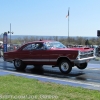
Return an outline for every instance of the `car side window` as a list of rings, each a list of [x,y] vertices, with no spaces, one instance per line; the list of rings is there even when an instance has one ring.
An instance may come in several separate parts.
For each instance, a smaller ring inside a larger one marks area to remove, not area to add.
[[[24,50],[31,50],[35,49],[35,44],[31,44],[27,45],[27,46],[22,49]]]
[[[43,50],[44,49],[44,45],[41,43],[36,43],[35,45],[35,49],[38,50]]]

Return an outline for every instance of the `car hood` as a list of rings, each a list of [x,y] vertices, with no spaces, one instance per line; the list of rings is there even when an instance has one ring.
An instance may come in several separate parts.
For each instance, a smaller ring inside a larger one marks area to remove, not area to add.
[[[83,47],[81,48],[53,48],[51,49],[62,50],[66,50],[79,51],[90,51],[94,49],[92,48]]]

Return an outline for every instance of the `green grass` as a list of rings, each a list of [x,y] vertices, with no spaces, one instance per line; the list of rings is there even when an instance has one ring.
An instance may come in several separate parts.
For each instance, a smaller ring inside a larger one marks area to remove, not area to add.
[[[56,83],[43,82],[33,79],[23,78],[25,77],[10,75],[6,75],[8,76],[0,76],[0,100],[100,100],[100,91],[86,89],[79,87],[74,87],[66,85],[54,84]]]

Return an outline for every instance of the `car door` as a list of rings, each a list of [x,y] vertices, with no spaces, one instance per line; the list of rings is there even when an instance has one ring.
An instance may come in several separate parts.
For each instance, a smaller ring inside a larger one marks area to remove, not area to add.
[[[44,51],[40,49],[40,43],[32,43],[27,45],[23,48],[22,52],[22,56],[21,54],[23,60],[29,62],[40,62],[41,61],[42,51]]]
[[[24,46],[20,52],[21,52],[19,55],[19,57],[25,62],[31,62],[31,56],[30,56],[32,49],[32,43],[30,44],[25,45],[25,48]],[[33,44],[34,46],[34,43]],[[35,55],[34,54],[34,56],[35,56]]]
[[[41,64],[47,64],[49,61],[49,56],[48,51],[43,43],[35,43],[35,47],[30,53],[31,58],[34,63]]]

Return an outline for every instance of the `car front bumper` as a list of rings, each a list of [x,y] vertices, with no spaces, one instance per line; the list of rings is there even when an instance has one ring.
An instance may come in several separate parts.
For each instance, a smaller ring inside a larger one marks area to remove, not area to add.
[[[91,57],[79,59],[73,60],[70,60],[76,64],[78,63],[82,63],[89,62],[91,60],[95,59],[97,57],[95,56]]]

